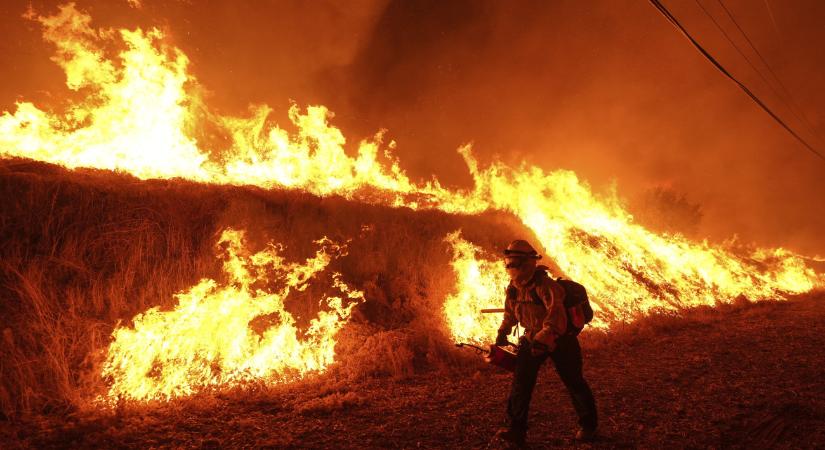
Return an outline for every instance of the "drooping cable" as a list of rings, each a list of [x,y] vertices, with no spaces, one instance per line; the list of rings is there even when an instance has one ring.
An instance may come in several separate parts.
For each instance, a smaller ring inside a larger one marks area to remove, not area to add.
[[[722,0],[716,0],[725,12],[728,17],[760,60],[771,76],[776,82],[784,95],[784,100],[794,116],[804,124],[810,134],[819,139],[820,143],[822,142],[822,137],[811,123],[806,117],[790,92],[755,45],[727,7]],[[775,94],[781,98],[782,96],[772,88]],[[767,82],[761,72],[757,71],[763,79]],[[738,51],[742,54],[738,47],[734,44]],[[771,17],[773,21],[772,12]]]
[[[659,0],[649,0],[654,7],[673,25],[690,41],[697,50],[721,72],[742,90],[759,106],[787,131],[799,141],[804,147],[824,161],[825,161],[825,156],[817,150],[791,128],[763,102],[746,86],[736,78],[727,70],[694,39],[680,23]]]
[[[716,19],[705,7],[700,0],[694,0],[697,5],[711,21],[717,29],[747,63],[779,100],[783,102],[788,109],[800,122],[805,122],[797,113],[791,104],[782,93],[781,94],[769,79],[759,69],[750,58],[731,37]],[[812,130],[807,130],[813,134],[815,133]]]

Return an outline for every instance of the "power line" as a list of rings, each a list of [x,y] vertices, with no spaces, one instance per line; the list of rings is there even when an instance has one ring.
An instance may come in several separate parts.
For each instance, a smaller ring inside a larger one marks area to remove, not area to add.
[[[743,57],[748,64],[757,74],[762,80],[772,91],[777,97],[784,101],[783,97],[773,85],[762,73],[742,50],[739,46],[728,34],[725,30],[710,13],[699,0],[694,0],[699,7],[712,22],[730,44],[732,45],[739,55]],[[792,109],[787,103],[788,109]]]
[[[816,138],[820,138],[812,127],[798,112],[792,99],[785,89],[785,95],[781,94],[774,85],[762,72],[731,37],[721,25],[699,0],[694,0],[695,2],[737,52],[747,63],[773,93],[787,108],[795,118],[805,126],[807,131]],[[729,11],[725,9],[729,17],[737,26],[748,42],[770,72],[773,73],[770,68],[750,41],[741,28],[739,28]],[[784,88],[782,84],[774,74],[774,78],[776,79],[780,86]],[[724,8],[721,0],[716,1]]]
[[[764,0],[764,3],[770,19],[772,23],[778,40],[781,38],[781,34],[779,30],[778,24],[771,8],[768,0]]]
[[[757,56],[779,86],[784,94],[790,110],[807,128],[810,133],[822,142],[822,138],[807,118],[793,96],[784,84],[779,78],[768,62],[757,48],[722,0],[716,0],[725,12],[729,18],[744,38],[750,47]],[[774,19],[771,13],[772,20]]]
[[[819,152],[792,129],[763,102],[746,86],[730,73],[692,37],[676,18],[662,4],[659,0],[649,0],[654,7],[685,36],[702,55],[707,59],[721,72],[738,86],[758,105],[811,152],[824,161],[825,161],[825,156]]]

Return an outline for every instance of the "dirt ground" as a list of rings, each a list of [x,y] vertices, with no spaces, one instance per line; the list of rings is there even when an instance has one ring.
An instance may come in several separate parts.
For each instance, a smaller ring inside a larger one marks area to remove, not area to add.
[[[681,318],[656,317],[642,320],[606,338],[582,337],[585,350],[585,373],[596,395],[600,414],[600,440],[584,448],[720,448],[825,448],[825,292],[785,302],[765,302],[694,311]],[[248,395],[230,395],[185,401],[157,408],[103,415],[76,414],[63,417],[39,417],[13,423],[0,423],[0,435],[6,448],[484,448],[501,421],[510,377],[496,368],[479,364],[444,372],[423,373],[403,380],[378,379],[346,384],[319,379]],[[528,440],[531,448],[553,448],[575,446],[572,438],[575,427],[573,408],[551,366],[541,372],[534,399]]]

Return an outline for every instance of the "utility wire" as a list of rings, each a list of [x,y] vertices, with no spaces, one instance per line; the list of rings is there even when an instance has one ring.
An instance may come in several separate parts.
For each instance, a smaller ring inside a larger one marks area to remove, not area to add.
[[[722,0],[716,0],[725,12],[729,18],[744,38],[750,47],[757,56],[779,86],[785,96],[785,100],[791,111],[806,127],[808,131],[822,143],[822,136],[816,130],[806,116],[793,96],[784,84],[779,78],[768,62],[757,48]]]
[[[818,151],[794,131],[747,87],[729,72],[693,38],[681,24],[659,0],[649,0],[654,7],[692,43],[695,48],[721,72],[738,86],[758,105],[811,152],[824,161],[825,161],[825,156]]]
[[[774,94],[788,109],[793,114],[795,118],[805,126],[808,132],[819,140],[819,137],[813,128],[799,113],[789,93],[785,89],[785,94],[781,93],[767,77],[763,73],[732,38],[715,18],[705,7],[699,0],[694,0],[697,5],[712,22],[725,38],[734,48],[737,52],[748,64]],[[734,23],[756,53],[761,58],[762,62],[774,76],[780,86],[784,89],[784,85],[778,79],[748,38],[733,18],[729,11],[725,8],[729,17]],[[721,0],[716,1],[724,8]]]
[[[773,25],[774,29],[775,32],[778,39],[781,38],[781,34],[779,30],[778,24],[776,20],[771,7],[768,0],[764,0],[764,3],[769,16]]]
[[[694,0],[699,7],[712,22],[730,44],[732,45],[739,55],[743,57],[748,64],[777,97],[784,101],[783,97],[773,85],[755,65],[751,59],[745,54],[736,42],[732,39],[721,25],[699,0]],[[785,104],[791,109],[790,105]]]

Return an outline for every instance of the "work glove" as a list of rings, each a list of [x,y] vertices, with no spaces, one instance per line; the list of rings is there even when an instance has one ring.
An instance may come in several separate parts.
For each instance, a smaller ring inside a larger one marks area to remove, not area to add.
[[[537,357],[542,356],[546,354],[550,351],[547,345],[540,342],[533,342],[531,348],[531,352],[532,356]]]
[[[508,340],[508,335],[510,334],[506,332],[502,330],[503,331],[499,331],[495,342],[495,345],[500,346],[506,346],[510,344]]]

